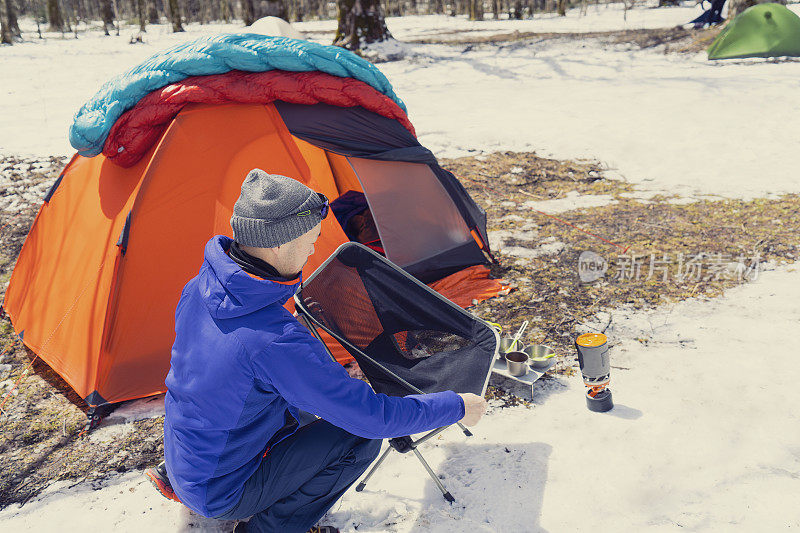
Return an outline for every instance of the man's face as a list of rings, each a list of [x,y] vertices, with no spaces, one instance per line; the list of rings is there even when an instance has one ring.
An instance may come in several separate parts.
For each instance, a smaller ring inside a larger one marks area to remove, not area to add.
[[[314,245],[321,233],[321,224],[319,224],[309,231],[292,241],[279,247],[276,252],[280,265],[274,265],[282,275],[292,275],[301,271],[303,267],[315,250]]]

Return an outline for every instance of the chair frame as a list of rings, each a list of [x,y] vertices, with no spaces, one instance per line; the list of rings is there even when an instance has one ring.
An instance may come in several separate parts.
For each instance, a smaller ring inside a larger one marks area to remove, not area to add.
[[[358,492],[363,491],[368,481],[393,449],[400,453],[413,452],[430,476],[446,501],[451,503],[456,501],[416,447],[447,429],[449,425],[432,430],[416,440],[407,436],[388,439],[389,445],[356,488]],[[316,328],[322,329],[342,345],[355,352],[414,393],[427,394],[382,365],[346,339],[319,322],[301,300],[302,285],[294,296],[296,309],[310,331],[323,345],[331,358],[335,359]],[[392,268],[398,271],[411,282],[417,284],[433,296],[448,303],[460,312],[469,313],[415,278],[384,257],[367,247],[355,242],[348,242],[341,245],[303,283],[311,282],[331,261],[333,261],[344,247],[359,247],[386,263]],[[478,317],[471,315],[473,319],[483,323],[494,333],[495,339],[494,359],[497,358],[499,347],[499,335],[491,325]],[[468,438],[473,435],[460,421],[456,423]],[[490,366],[481,393],[485,393],[492,371]]]

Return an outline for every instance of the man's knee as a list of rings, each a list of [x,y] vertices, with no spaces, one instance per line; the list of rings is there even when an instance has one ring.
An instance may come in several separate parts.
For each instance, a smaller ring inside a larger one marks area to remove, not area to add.
[[[346,462],[350,462],[354,464],[367,465],[374,461],[381,449],[382,440],[378,439],[370,439],[361,437],[353,436],[353,441],[348,452],[344,457]]]
[[[355,435],[326,421],[320,421],[319,429],[325,433],[327,442],[335,443],[333,449],[338,451],[341,457],[345,458],[349,462],[372,462],[379,454],[382,443],[382,439],[371,439]]]
[[[364,454],[365,460],[371,462],[375,460],[379,454],[383,441],[380,439],[366,439],[366,442],[363,444],[364,448]]]

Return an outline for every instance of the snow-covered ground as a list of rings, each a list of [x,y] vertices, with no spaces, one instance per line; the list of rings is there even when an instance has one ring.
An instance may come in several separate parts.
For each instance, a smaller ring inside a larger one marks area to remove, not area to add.
[[[790,124],[800,122],[800,100],[788,97],[796,91],[800,61],[778,63],[756,60],[723,63],[706,61],[705,53],[687,56],[658,53],[653,50],[628,50],[623,46],[607,49],[592,42],[561,41],[538,43],[518,43],[475,49],[467,53],[444,45],[415,47],[419,55],[380,66],[405,101],[422,143],[441,156],[458,156],[477,151],[510,150],[535,150],[538,154],[561,158],[599,158],[627,180],[644,189],[684,195],[711,194],[748,198],[782,192],[800,192],[799,158],[800,136],[791,134]]]
[[[414,457],[392,455],[360,494],[350,490],[326,517],[345,531],[584,531],[776,531],[800,527],[800,421],[798,414],[800,373],[794,340],[800,327],[800,269],[796,263],[762,273],[756,281],[730,290],[723,298],[691,300],[645,312],[617,309],[606,332],[612,340],[612,379],[616,408],[605,415],[587,411],[580,376],[556,378],[536,388],[533,407],[492,408],[468,440],[454,428],[424,447],[424,453],[458,501],[448,506]],[[580,42],[548,41],[474,47],[406,45],[407,59],[380,65],[406,102],[422,142],[442,157],[498,150],[536,150],[541,156],[598,158],[645,191],[676,192],[684,202],[703,195],[750,197],[799,190],[798,165],[800,102],[796,97],[800,63],[759,60],[709,63],[703,54],[684,56]],[[71,154],[65,135],[73,113],[104,81],[166,46],[213,31],[238,31],[239,26],[191,26],[186,35],[172,35],[163,27],[151,27],[143,45],[127,45],[127,39],[86,35],[77,40],[51,38],[0,49],[4,75],[0,84],[0,151],[15,154]],[[190,514],[183,506],[160,498],[139,473],[128,473],[97,486],[59,482],[22,507],[15,505],[0,511],[0,531],[100,530],[125,532],[228,531],[230,526]],[[669,27],[698,15],[700,8],[634,9],[623,22],[620,7],[589,6],[588,15],[479,23],[442,16],[388,20],[396,37],[410,39],[451,31],[592,31],[641,27]],[[120,410],[91,436],[109,440],[127,432],[127,421],[164,412],[147,399]],[[611,197],[569,197],[557,201],[529,203],[532,208],[552,212],[612,202]],[[332,23],[300,24],[302,30],[327,30]]]
[[[646,313],[617,310],[607,331],[612,343],[612,384],[616,408],[601,415],[586,410],[581,377],[559,378],[536,392],[534,407],[494,408],[474,429],[475,436],[468,439],[453,428],[423,449],[426,457],[458,500],[452,507],[445,502],[414,457],[392,454],[362,493],[349,490],[326,518],[346,531],[370,532],[453,531],[515,532],[550,531],[781,531],[800,527],[800,417],[796,408],[800,401],[800,372],[794,347],[800,321],[800,269],[796,265],[762,273],[755,282],[731,290],[723,298],[690,300]],[[161,499],[140,474],[130,473],[114,479],[98,491],[61,482],[21,508],[15,505],[0,511],[0,520],[7,531],[48,531],[67,520],[72,530],[91,524],[93,529],[122,532],[173,532],[195,527],[202,531],[224,531],[231,526],[191,515],[183,506]]]
[[[721,195],[747,198],[785,192],[800,192],[800,175],[797,171],[800,138],[791,126],[800,122],[800,100],[788,96],[797,93],[800,61],[774,62],[760,59],[708,62],[704,53],[689,56],[598,45],[595,41],[548,41],[544,42],[514,42],[465,50],[463,46],[433,45],[406,45],[407,59],[379,65],[406,103],[422,143],[442,157],[498,150],[536,150],[541,156],[599,158],[624,178],[651,192],[674,192],[683,195]],[[73,114],[105,81],[167,46],[213,32],[242,30],[238,25],[190,25],[187,34],[172,34],[164,25],[149,27],[144,44],[128,45],[129,29],[119,38],[102,36],[97,30],[76,40],[52,37],[42,42],[34,39],[1,50],[4,76],[0,84],[0,153],[72,155],[66,136]],[[480,23],[492,28],[525,26],[524,31],[573,31],[578,23],[582,31],[630,27],[638,19],[650,27],[670,27],[699,13],[699,8],[633,9],[625,23],[619,6],[590,6],[585,18],[572,10],[567,18],[543,17],[529,21],[486,21],[479,23],[442,16],[389,19],[388,25],[400,38],[417,33],[444,33]],[[299,28],[311,29],[328,23],[305,22]]]

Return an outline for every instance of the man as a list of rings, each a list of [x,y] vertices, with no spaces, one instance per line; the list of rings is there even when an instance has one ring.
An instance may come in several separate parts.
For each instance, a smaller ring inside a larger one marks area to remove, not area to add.
[[[238,520],[253,516],[247,524],[239,522],[235,531],[303,532],[313,526],[377,457],[382,439],[422,432],[462,420],[467,425],[475,424],[486,409],[484,400],[474,395],[459,395],[451,391],[400,398],[377,394],[364,382],[349,377],[346,371],[329,357],[323,345],[283,307],[299,286],[302,268],[312,253],[328,210],[328,199],[293,179],[254,169],[245,179],[231,219],[234,240],[216,235],[206,245],[204,262],[198,275],[186,284],[176,310],[176,332],[167,384],[164,448],[168,483],[180,501],[203,516]],[[300,428],[300,410],[320,417]]]

